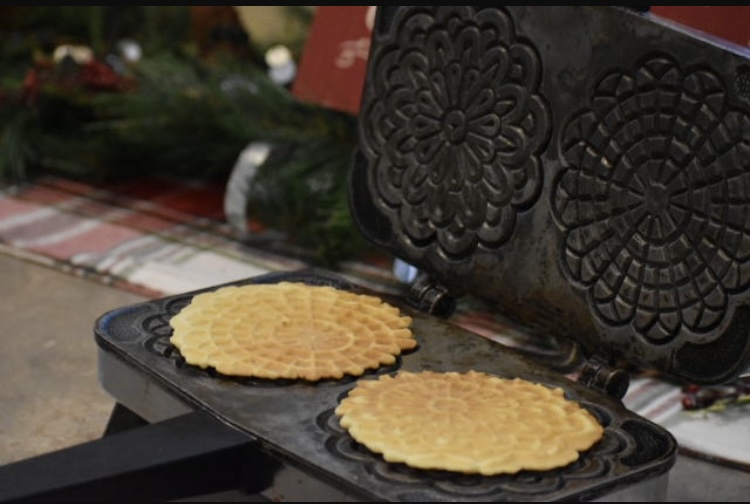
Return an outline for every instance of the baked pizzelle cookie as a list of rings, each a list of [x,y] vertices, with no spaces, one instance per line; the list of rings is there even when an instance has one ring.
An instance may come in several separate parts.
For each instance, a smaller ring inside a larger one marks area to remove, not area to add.
[[[564,466],[578,459],[580,452],[587,450],[603,437],[604,429],[596,419],[576,402],[565,398],[562,389],[549,387],[521,379],[506,379],[480,372],[402,372],[394,376],[384,375],[376,379],[360,380],[335,410],[341,424],[354,439],[391,462],[401,462],[416,468],[492,475],[517,472],[521,470],[546,470]]]
[[[240,286],[228,286],[195,295],[189,304],[169,320],[173,333],[170,340],[189,364],[205,368],[212,367],[224,375],[273,379],[303,379],[313,381],[329,378],[339,379],[346,375],[360,376],[367,370],[394,363],[400,352],[417,347],[410,327],[412,319],[377,296],[354,293],[331,287],[292,282],[281,282],[273,284],[252,284]]]

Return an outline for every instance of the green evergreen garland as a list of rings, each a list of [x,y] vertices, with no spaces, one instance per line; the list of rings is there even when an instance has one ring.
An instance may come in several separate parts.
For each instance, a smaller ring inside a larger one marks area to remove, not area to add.
[[[346,197],[346,181],[356,141],[356,117],[295,99],[288,90],[270,81],[261,65],[230,52],[215,54],[210,58],[199,57],[175,21],[175,7],[142,7],[143,11],[128,11],[132,16],[119,18],[117,36],[131,36],[144,44],[143,60],[129,66],[119,88],[100,90],[69,84],[68,77],[82,70],[69,62],[46,69],[46,78],[36,85],[33,100],[29,100],[28,70],[35,64],[28,55],[51,51],[50,40],[60,40],[45,33],[48,25],[38,19],[27,20],[20,43],[6,45],[0,90],[0,182],[9,183],[32,180],[38,175],[51,174],[88,181],[108,181],[157,173],[197,179],[227,179],[241,151],[251,142],[264,141],[272,146],[271,154],[258,173],[255,189],[249,194],[249,214],[267,226],[283,231],[299,245],[313,249],[318,261],[329,266],[366,248],[350,217]],[[94,47],[112,47],[112,13],[101,7],[69,7],[71,41],[87,41]],[[140,26],[148,35],[133,34],[133,26]],[[168,21],[170,29],[160,30],[159,23]]]

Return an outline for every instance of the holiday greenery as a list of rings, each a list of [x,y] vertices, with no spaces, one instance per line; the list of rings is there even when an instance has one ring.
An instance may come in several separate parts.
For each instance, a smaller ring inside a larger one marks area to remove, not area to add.
[[[315,250],[315,257],[329,266],[360,251],[365,247],[351,220],[346,199],[346,180],[355,145],[356,119],[348,114],[296,100],[287,89],[271,81],[251,37],[232,24],[202,30],[211,36],[200,38],[189,7],[32,7],[13,15],[13,24],[3,30],[0,90],[0,182],[9,183],[28,181],[44,173],[91,181],[107,181],[155,173],[202,179],[226,179],[241,152],[251,142],[262,141],[271,144],[271,154],[259,170],[249,198],[248,214],[294,238],[296,244]],[[139,58],[128,58],[127,49],[141,51]]]

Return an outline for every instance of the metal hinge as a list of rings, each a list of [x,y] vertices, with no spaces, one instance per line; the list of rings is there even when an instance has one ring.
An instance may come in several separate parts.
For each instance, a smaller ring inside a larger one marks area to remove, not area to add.
[[[627,392],[629,385],[629,374],[623,370],[612,366],[604,360],[598,357],[592,357],[585,362],[578,377],[577,381],[589,388],[606,394],[620,400],[624,397]]]
[[[440,317],[447,318],[453,314],[456,308],[457,302],[455,297],[449,293],[448,289],[427,275],[421,273],[416,278],[409,286],[407,300],[411,306],[423,312]]]

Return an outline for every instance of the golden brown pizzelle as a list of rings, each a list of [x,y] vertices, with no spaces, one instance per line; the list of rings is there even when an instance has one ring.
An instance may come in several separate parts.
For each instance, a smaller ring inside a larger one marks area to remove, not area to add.
[[[170,339],[188,363],[203,368],[212,367],[224,375],[273,379],[303,379],[313,381],[329,378],[339,379],[346,375],[360,376],[367,370],[394,363],[396,358],[402,351],[415,348],[417,343],[410,328],[412,319],[377,296],[355,293],[331,287],[292,282],[282,282],[271,284],[251,284],[240,286],[228,286],[193,296],[191,303],[169,320],[174,332]]]
[[[402,372],[394,376],[384,375],[376,379],[360,380],[335,410],[341,424],[353,438],[375,452],[382,454],[386,461],[404,463],[412,467],[489,475],[516,473],[521,470],[546,470],[564,466],[576,460],[581,452],[587,450],[603,437],[604,429],[594,417],[577,403],[565,398],[562,389],[549,387],[521,379],[506,379],[480,372]]]

